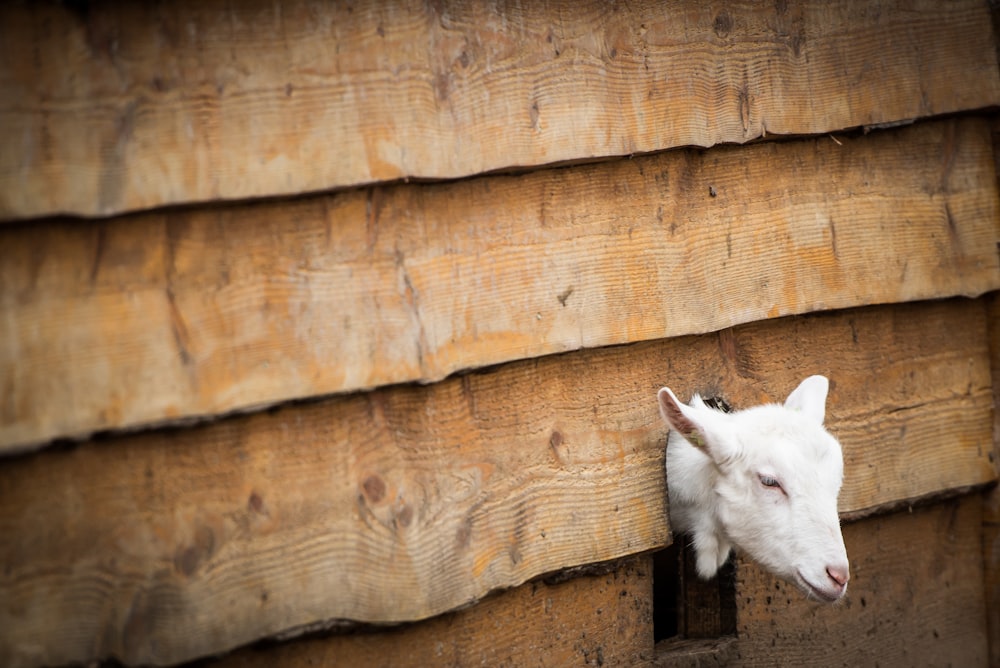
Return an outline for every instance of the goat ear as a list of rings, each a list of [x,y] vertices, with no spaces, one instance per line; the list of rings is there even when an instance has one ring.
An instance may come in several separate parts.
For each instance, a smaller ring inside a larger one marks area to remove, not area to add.
[[[696,446],[700,447],[704,446],[698,426],[690,417],[690,408],[682,404],[668,387],[664,387],[659,390],[658,395],[659,406],[661,415],[668,425]]]
[[[718,463],[730,458],[735,454],[732,446],[732,439],[726,436],[727,432],[725,426],[721,423],[727,416],[720,412],[707,408],[700,400],[696,402],[701,408],[683,405],[669,388],[663,387],[658,393],[660,412],[666,423],[693,445],[704,450]]]
[[[821,375],[814,375],[804,379],[794,391],[789,395],[784,404],[786,408],[802,413],[821,424],[825,421],[825,405],[829,387],[829,382],[827,378]]]

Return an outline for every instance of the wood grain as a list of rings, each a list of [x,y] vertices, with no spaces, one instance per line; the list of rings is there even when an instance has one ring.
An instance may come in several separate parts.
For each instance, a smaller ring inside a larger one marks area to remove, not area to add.
[[[986,602],[990,654],[989,666],[1000,665],[1000,485],[984,494],[982,551],[984,567],[984,587]],[[993,293],[987,298],[988,327],[990,347],[992,377],[994,381],[993,430],[994,439],[991,460],[996,468],[1000,471],[1000,382],[1000,293]]]
[[[1000,485],[986,494],[984,498],[983,533],[983,555],[985,574],[985,587],[987,607],[987,623],[990,650],[989,665],[1000,666]],[[994,466],[1000,471],[1000,316],[1000,293],[994,293],[986,297],[992,377],[994,381],[994,397],[993,430],[994,435],[993,460]],[[998,190],[1000,190],[1000,117],[996,116],[992,119],[992,146],[998,173]],[[1000,29],[1000,5],[993,5],[994,31]],[[996,46],[1000,51],[1000,41]]]
[[[813,666],[873,665],[888,666],[988,666],[982,562],[979,557],[982,505],[979,494],[906,512],[874,517],[844,526],[845,541],[852,563],[852,576],[846,600],[832,607],[803,600],[798,590],[765,574],[754,564],[741,562],[738,569],[739,639],[732,666],[806,665]]]
[[[397,668],[436,666],[569,666],[573,665],[628,666],[644,665],[651,659],[653,646],[651,569],[648,556],[629,559],[609,574],[581,576],[552,586],[539,580],[490,597],[470,608],[392,630],[317,638],[238,651],[216,662],[206,662],[206,668],[240,668],[333,665]]]
[[[499,169],[640,153],[680,146],[741,142],[768,135],[812,134],[982,108],[1000,103],[1000,82],[987,2],[979,0],[881,2],[875,10],[864,0],[760,3],[733,2],[718,10],[695,0],[664,6],[652,0],[623,4],[554,0],[499,8],[465,0],[430,3],[394,0],[360,6],[306,2],[185,0],[165,6],[146,3],[3,3],[0,14],[0,220],[68,213],[91,216],[190,202],[293,194],[401,178],[453,178]]]
[[[711,639],[696,639],[672,638],[658,642],[654,650],[654,661],[651,665],[655,668],[724,668],[732,665],[737,640],[734,635],[730,635]]]
[[[242,411],[293,399],[412,381],[430,382],[464,369],[570,350],[716,330],[769,317],[870,304],[983,293],[1000,286],[1000,210],[987,121],[968,118],[832,141],[828,138],[662,154],[611,163],[446,184],[400,185],[298,200],[141,214],[104,222],[53,221],[0,229],[0,451],[34,448],[51,439]]]
[[[114,437],[5,460],[0,472],[0,601],[0,665],[58,664],[114,657],[128,663],[166,664],[225,651],[257,639],[334,625],[340,620],[395,622],[427,618],[559,569],[656,549],[669,543],[663,464],[665,433],[654,396],[664,382],[685,398],[693,391],[723,395],[735,408],[782,398],[806,375],[823,371],[832,377],[828,424],[844,443],[847,467],[841,511],[858,514],[909,499],[995,480],[996,472],[989,460],[991,389],[983,303],[955,299],[774,320],[707,335],[586,351],[516,363],[423,386],[402,386],[293,406],[190,428]]]

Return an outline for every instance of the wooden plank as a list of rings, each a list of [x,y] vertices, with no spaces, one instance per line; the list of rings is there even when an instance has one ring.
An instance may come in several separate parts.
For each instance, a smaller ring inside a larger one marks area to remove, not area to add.
[[[694,639],[672,638],[657,643],[654,650],[654,661],[651,665],[657,668],[723,668],[733,665],[732,661],[737,640],[734,634],[710,639]]]
[[[1000,212],[987,121],[967,118],[835,141],[824,139],[669,153],[604,164],[449,184],[392,186],[293,201],[142,214],[105,222],[55,221],[0,229],[0,451],[36,447],[50,439],[243,410],[292,399],[409,381],[434,381],[459,370],[576,349],[717,330],[739,323],[813,310],[979,293],[1000,287]]]
[[[666,381],[684,397],[696,390],[724,396],[736,408],[782,397],[807,374],[823,371],[833,378],[828,414],[831,430],[843,439],[847,468],[841,510],[850,514],[992,480],[997,475],[989,459],[991,393],[984,310],[978,301],[954,300],[871,308],[755,323],[722,333],[586,351],[521,362],[424,386],[402,386],[292,406],[191,428],[107,438],[71,448],[55,448],[0,463],[0,552],[0,665],[82,663],[112,656],[129,663],[170,663],[221,652],[260,638],[315,628],[344,620],[391,622],[428,618],[547,572],[664,547],[669,541],[663,467],[664,430],[654,393]]]
[[[686,544],[680,551],[679,560],[680,571],[678,605],[678,637],[686,639],[715,639],[735,633],[736,615],[734,605],[733,578],[728,565],[712,580],[704,581],[696,574],[694,554]]]
[[[941,491],[977,485],[997,478],[990,459],[992,382],[989,372],[986,320],[982,300],[939,304],[900,305],[889,309],[863,309],[788,320],[778,335],[788,343],[777,345],[766,333],[768,323],[757,323],[720,334],[720,344],[738,368],[739,379],[721,379],[715,387],[720,391],[743,389],[746,393],[734,407],[783,397],[788,391],[774,386],[761,393],[762,382],[783,361],[803,369],[809,365],[831,376],[831,394],[827,407],[827,422],[845,447],[845,479],[841,494],[841,515],[852,519],[866,516],[893,500],[912,501]],[[957,461],[946,464],[938,457],[948,451]],[[925,411],[924,401],[934,405],[933,417]],[[791,387],[796,376],[790,374],[785,382]],[[757,394],[756,401],[743,398]],[[808,352],[795,352],[798,345]],[[954,329],[966,329],[961,336]],[[932,331],[919,331],[929,325]]]
[[[808,601],[792,586],[776,580],[752,564],[741,562],[738,569],[739,639],[732,666],[806,665],[813,666],[875,665],[894,666],[988,666],[982,562],[980,558],[981,496],[975,495],[910,511],[875,517],[844,526],[845,541],[852,561],[852,578],[845,602],[831,607]]]
[[[336,665],[396,668],[436,666],[567,666],[574,665],[633,666],[645,664],[651,659],[653,643],[651,569],[648,556],[628,560],[611,573],[603,575],[586,575],[553,585],[538,580],[488,598],[470,608],[392,630],[325,637],[241,650],[220,660],[206,663],[206,667],[221,668]]]
[[[987,608],[987,624],[990,654],[989,665],[993,666],[1000,665],[1000,485],[987,492],[984,497],[982,549],[984,568],[984,586]],[[994,293],[986,300],[989,326],[988,327],[993,385],[993,449],[991,453],[991,461],[1000,472],[1000,293]]]
[[[188,430],[149,434],[86,444],[71,451],[53,450],[5,462],[0,469],[0,535],[19,537],[0,546],[0,600],[11,602],[0,610],[0,664],[58,664],[112,655],[128,663],[168,664],[226,650],[262,637],[312,628],[342,618],[378,622],[420,619],[472,602],[492,590],[512,586],[546,572],[595,560],[615,558],[668,543],[661,449],[640,439],[656,436],[649,423],[639,433],[620,421],[636,414],[600,404],[596,377],[586,381],[586,398],[576,396],[578,379],[552,368],[539,379],[530,363],[508,372],[469,376],[428,388],[405,387],[250,416]]]
[[[692,0],[665,7],[653,0],[617,5],[559,0],[500,8],[463,0],[434,3],[394,0],[360,6],[257,0],[241,2],[183,0],[166,7],[148,3],[4,3],[0,10],[0,177],[0,220],[57,214],[104,215],[170,204],[291,194],[407,177],[452,178],[498,169],[748,140],[768,135],[819,133],[986,107],[1000,103],[1000,83],[987,3],[980,0],[880,2],[876,12],[863,0],[728,4],[722,11]]]
[[[983,525],[983,550],[990,656],[989,666],[1000,666],[1000,486],[985,494]],[[994,393],[993,432],[994,436],[993,459],[994,466],[1000,471],[1000,293],[993,293],[986,298],[991,365]],[[998,190],[1000,190],[1000,117],[996,116],[992,119],[992,145],[998,173]],[[993,5],[994,31],[1000,29],[1000,5]],[[1000,52],[1000,41],[996,46]]]

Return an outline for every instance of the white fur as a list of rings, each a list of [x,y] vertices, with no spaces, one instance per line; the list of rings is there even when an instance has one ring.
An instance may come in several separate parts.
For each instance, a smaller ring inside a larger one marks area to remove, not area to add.
[[[727,414],[708,407],[696,394],[689,405],[682,404],[668,387],[658,392],[661,413],[670,428],[666,456],[672,530],[691,534],[699,576],[710,579],[727,560],[733,547],[741,550],[773,573],[799,586],[809,597],[831,603],[844,595],[849,577],[849,565],[839,523],[837,500],[844,472],[840,443],[823,428],[828,382],[824,376],[809,376],[793,391],[783,405],[765,405]]]

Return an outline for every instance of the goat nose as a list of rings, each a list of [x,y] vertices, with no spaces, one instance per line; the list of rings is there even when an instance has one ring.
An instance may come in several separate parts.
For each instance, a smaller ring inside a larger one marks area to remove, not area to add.
[[[850,578],[849,571],[846,566],[828,566],[826,570],[828,575],[835,583],[841,587],[845,586]]]

